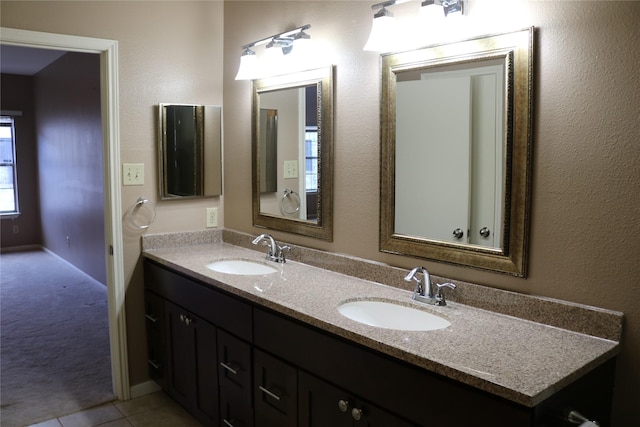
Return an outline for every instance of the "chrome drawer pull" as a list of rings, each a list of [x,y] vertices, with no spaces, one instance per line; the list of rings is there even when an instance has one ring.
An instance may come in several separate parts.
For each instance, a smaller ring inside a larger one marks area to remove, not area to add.
[[[161,366],[162,365],[149,359],[148,362],[154,369],[159,370]]]
[[[232,423],[223,418],[223,420],[222,420],[225,425],[229,427],[234,427]]]
[[[262,386],[257,387],[264,393],[273,398],[279,401],[280,400],[280,396],[279,396]]]
[[[220,362],[220,365],[225,369],[233,374],[237,374],[238,373],[236,369],[235,369],[231,366],[224,363],[225,362]]]
[[[145,314],[145,317],[150,321],[153,323],[156,323],[158,319],[157,316],[153,315]]]

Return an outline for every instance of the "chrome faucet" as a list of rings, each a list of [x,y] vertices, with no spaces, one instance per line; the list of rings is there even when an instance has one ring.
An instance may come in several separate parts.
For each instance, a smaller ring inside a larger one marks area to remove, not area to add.
[[[264,245],[268,246],[268,250],[267,252],[266,259],[274,262],[281,263],[286,263],[285,255],[285,251],[289,251],[291,248],[288,246],[279,246],[271,235],[267,234],[261,234],[255,238],[252,242],[255,245],[262,241]],[[268,240],[268,242],[264,240]]]
[[[431,282],[430,275],[426,268],[419,266],[411,270],[404,278],[404,280],[409,282],[416,281],[416,286],[414,290],[413,299],[417,301],[429,304],[441,306],[447,306],[444,292],[444,288],[455,289],[456,285],[452,283],[434,284]],[[422,273],[422,281],[417,275],[418,273]]]

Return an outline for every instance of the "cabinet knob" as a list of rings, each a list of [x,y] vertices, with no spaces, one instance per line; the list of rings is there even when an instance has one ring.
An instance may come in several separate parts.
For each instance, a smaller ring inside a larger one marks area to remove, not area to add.
[[[362,418],[363,412],[361,409],[357,408],[353,408],[351,412],[352,416],[354,420],[358,421]]]
[[[341,399],[341,400],[338,401],[338,407],[341,412],[345,412],[348,410],[349,406],[349,402]]]
[[[461,239],[464,235],[464,233],[462,229],[460,228],[456,228],[453,232],[452,234],[454,238],[459,239]]]
[[[482,237],[487,238],[489,237],[490,233],[490,232],[489,228],[485,227],[484,227],[480,229],[479,233]]]

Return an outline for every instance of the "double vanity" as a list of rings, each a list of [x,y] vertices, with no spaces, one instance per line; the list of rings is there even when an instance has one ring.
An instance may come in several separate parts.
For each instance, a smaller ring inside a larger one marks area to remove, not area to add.
[[[569,426],[567,416],[572,409],[607,426],[622,322],[622,313],[548,299],[532,297],[459,282],[455,290],[447,289],[447,306],[429,305],[412,300],[412,286],[403,280],[407,270],[295,246],[284,264],[265,260],[265,248],[250,245],[254,236],[228,230],[144,236],[143,243],[147,329],[150,376],[170,395],[207,426],[355,426],[359,424],[386,427],[423,426]]]

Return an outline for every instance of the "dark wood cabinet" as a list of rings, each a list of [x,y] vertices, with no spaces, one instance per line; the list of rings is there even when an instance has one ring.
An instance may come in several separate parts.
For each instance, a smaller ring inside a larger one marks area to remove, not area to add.
[[[252,380],[252,353],[251,346],[247,343],[222,330],[218,330],[217,340],[218,358],[218,378],[220,397],[221,421],[223,427],[253,427]]]
[[[417,427],[417,425],[410,423],[367,402],[349,392],[321,380],[302,371],[299,375],[299,427],[323,427],[327,426],[338,427],[356,427],[360,426],[367,427]]]
[[[149,356],[149,375],[174,399],[206,426],[223,427],[252,427],[253,423],[251,384],[252,376],[251,345],[229,332],[251,339],[251,306],[237,299],[150,262],[145,262],[145,299],[147,326],[147,345]]]
[[[195,416],[199,421],[208,426],[218,426],[219,411],[218,406],[218,375],[216,363],[217,356],[216,347],[216,330],[214,326],[184,309],[167,301],[165,305],[167,330],[168,354],[168,394]]]
[[[293,366],[258,349],[254,349],[254,382],[256,427],[295,427],[297,423],[297,400],[298,396],[297,383],[297,369]]]
[[[219,427],[340,427],[344,426],[391,427],[412,427],[425,426],[448,427],[487,425],[494,427],[564,427],[567,409],[575,409],[607,426],[610,416],[615,366],[615,359],[606,362],[543,401],[537,407],[528,407],[439,375],[350,341],[235,296],[146,260],[145,265],[145,301],[149,357],[149,375],[205,425]]]
[[[148,290],[145,294],[145,313],[147,336],[148,370],[150,378],[156,382],[163,390],[167,391],[167,373],[166,356],[167,352],[165,334],[165,319],[164,300]]]

